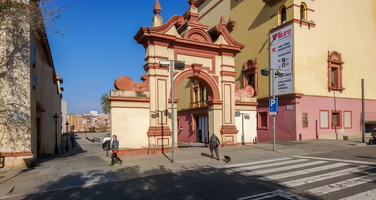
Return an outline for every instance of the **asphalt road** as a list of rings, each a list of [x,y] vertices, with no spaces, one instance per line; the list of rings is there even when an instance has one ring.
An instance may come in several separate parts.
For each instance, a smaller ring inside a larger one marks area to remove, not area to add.
[[[352,148],[298,156],[268,159],[260,161],[245,160],[241,163],[237,163],[185,170],[176,172],[166,170],[166,173],[146,175],[141,177],[126,179],[113,179],[106,182],[80,185],[79,181],[87,177],[79,173],[66,176],[45,188],[44,192],[37,192],[26,195],[11,197],[7,199],[26,199],[30,200],[51,199],[57,200],[76,199],[180,199],[188,200],[213,199],[219,200],[223,199],[326,199],[330,200],[337,199],[376,199],[376,146],[360,146]],[[99,147],[100,143],[93,143],[86,141],[80,141],[81,147],[94,151],[87,155],[92,159],[96,157],[103,159],[104,152]],[[118,173],[127,175],[132,168],[116,168]],[[74,181],[79,184],[72,184],[64,188],[55,186]],[[99,134],[94,137],[104,137]]]

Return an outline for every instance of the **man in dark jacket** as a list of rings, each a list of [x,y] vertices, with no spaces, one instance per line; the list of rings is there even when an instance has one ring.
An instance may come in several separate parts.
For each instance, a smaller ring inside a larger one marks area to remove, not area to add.
[[[216,154],[216,158],[219,162],[219,154],[218,147],[220,144],[220,142],[217,136],[213,133],[212,134],[209,141],[210,141],[209,146],[210,146],[211,158],[214,158],[213,154],[213,150],[214,150]]]

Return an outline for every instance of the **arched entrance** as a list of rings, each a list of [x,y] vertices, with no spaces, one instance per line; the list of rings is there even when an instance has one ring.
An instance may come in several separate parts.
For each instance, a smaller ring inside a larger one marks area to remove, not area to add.
[[[187,135],[194,134],[195,139],[205,143],[209,133],[217,133],[223,145],[237,145],[237,130],[235,119],[235,111],[242,104],[236,104],[243,99],[237,99],[241,93],[235,86],[235,75],[234,56],[245,47],[233,39],[230,34],[223,19],[214,32],[209,35],[207,26],[199,23],[197,9],[194,5],[195,1],[189,1],[190,7],[184,16],[174,16],[163,24],[160,15],[161,9],[157,0],[154,11],[153,27],[142,27],[134,38],[146,48],[144,69],[146,73],[142,78],[142,83],[134,82],[131,78],[123,76],[115,81],[116,90],[112,90],[109,99],[111,103],[111,120],[112,134],[116,134],[121,142],[121,149],[120,154],[131,155],[161,153],[170,151],[172,147],[172,134],[179,136],[179,131],[185,131],[184,127],[188,130]],[[177,60],[185,62],[185,69],[173,69],[173,78],[174,89],[182,85],[186,86],[171,93],[171,86],[170,67],[166,68],[159,65],[160,60]],[[195,88],[204,87],[206,98],[201,98],[203,105],[193,99]],[[172,133],[172,125],[171,112],[172,108],[171,95],[174,95],[174,116],[178,116],[173,119],[177,132]],[[255,104],[246,104],[256,111]],[[184,101],[188,106],[179,108],[178,104],[183,105]],[[198,127],[201,132],[197,131]]]
[[[215,132],[210,124],[209,114],[210,115],[209,105],[213,102],[220,102],[220,93],[216,81],[207,73],[201,70],[202,65],[198,64],[191,64],[192,70],[187,70],[175,76],[174,81],[175,88],[179,88],[175,92],[175,98],[181,100],[178,102],[177,113],[177,128],[178,126],[177,139],[178,143],[208,143],[210,132]],[[181,87],[182,83],[184,87]],[[179,95],[178,93],[184,93]]]

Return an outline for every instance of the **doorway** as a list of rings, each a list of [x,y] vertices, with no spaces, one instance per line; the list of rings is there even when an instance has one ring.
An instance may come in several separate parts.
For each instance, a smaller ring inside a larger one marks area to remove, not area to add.
[[[196,126],[197,128],[196,141],[202,143],[208,143],[209,135],[208,117],[208,115],[205,115],[201,116],[196,116]]]

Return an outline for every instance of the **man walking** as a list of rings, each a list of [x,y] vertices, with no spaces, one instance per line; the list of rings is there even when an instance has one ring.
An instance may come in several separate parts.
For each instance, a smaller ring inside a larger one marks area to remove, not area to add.
[[[214,150],[216,154],[216,158],[219,162],[219,154],[218,147],[220,144],[220,142],[217,136],[213,133],[212,134],[210,138],[210,140],[209,147],[210,145],[211,158],[214,158],[213,154],[213,150]]]
[[[117,136],[115,135],[112,136],[113,138],[112,153],[111,158],[111,162],[110,166],[113,166],[115,162],[114,163],[115,159],[116,158],[119,162],[119,164],[122,164],[122,160],[117,156],[117,154],[119,150],[119,141],[117,140]]]

